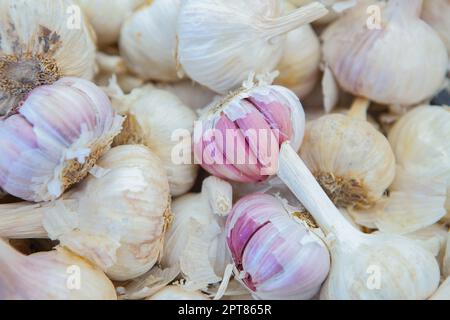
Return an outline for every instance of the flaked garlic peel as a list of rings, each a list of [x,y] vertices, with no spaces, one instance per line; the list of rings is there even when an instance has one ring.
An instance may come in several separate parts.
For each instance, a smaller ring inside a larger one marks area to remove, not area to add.
[[[166,174],[158,157],[144,146],[120,146],[112,149],[98,161],[97,166],[87,178],[75,188],[65,193],[61,199],[42,205],[21,204],[0,206],[0,235],[10,238],[33,238],[48,237],[59,240],[61,246],[66,247],[100,267],[112,279],[120,281],[132,279],[145,273],[152,268],[162,254],[164,234],[171,219],[169,186]]]
[[[0,275],[0,300],[116,300],[117,296],[113,285],[103,272],[85,260],[62,248],[58,248],[54,251],[37,253],[27,256],[20,254],[2,240],[0,240],[0,267],[2,271]]]
[[[93,35],[81,12],[72,0],[42,0],[38,1],[18,0],[5,0],[0,2],[0,39],[2,39],[0,47],[0,115],[6,114],[19,103],[30,91],[38,86],[51,84],[60,78],[66,76],[83,78],[91,80],[96,70],[95,61],[95,44]]]
[[[172,204],[173,220],[171,226],[166,233],[164,251],[162,262],[163,266],[171,266],[180,265],[181,272],[186,281],[186,287],[197,289],[202,289],[221,280],[227,266],[230,262],[230,258],[226,249],[224,228],[226,217],[232,208],[232,189],[230,184],[216,177],[208,177],[203,181],[202,192],[198,194],[191,193],[175,199]]]
[[[0,159],[0,187],[10,194],[22,199],[36,202],[53,200],[59,197],[65,190],[83,179],[94,165],[98,158],[109,149],[113,139],[120,131],[122,127],[123,118],[115,114],[108,98],[102,90],[87,80],[67,77],[59,80],[51,85],[41,86],[31,91],[22,103],[10,114],[3,118],[0,124],[0,151],[2,155]]]
[[[283,54],[286,34],[325,15],[328,11],[324,6],[317,2],[296,10],[282,17],[282,2],[277,0],[253,0],[249,1],[233,0],[186,0],[181,7],[178,19],[178,57],[184,71],[193,80],[219,93],[224,94],[239,87],[241,83],[245,80],[250,72],[262,73],[271,72],[276,68]]]
[[[391,0],[387,3],[370,0],[364,0],[327,28],[322,35],[324,60],[330,68],[340,86],[345,90],[355,95],[364,97],[382,104],[388,104],[411,105],[419,103],[433,96],[443,85],[448,63],[447,51],[442,41],[433,29],[419,18],[420,8],[423,0]],[[380,18],[367,15],[367,8],[372,5],[380,14]]]
[[[309,299],[316,295],[328,274],[330,266],[330,259],[328,251],[324,243],[310,228],[314,222],[297,220],[287,211],[282,201],[274,196],[257,193],[244,197],[236,203],[228,218],[226,227],[228,247],[232,255],[236,270],[235,277],[241,281],[253,295],[261,299]]]
[[[149,86],[134,89],[129,95],[125,95],[113,80],[107,91],[111,98],[115,110],[126,117],[124,128],[114,141],[114,145],[133,144],[143,144],[150,148],[161,160],[168,176],[172,196],[179,196],[189,191],[194,184],[197,177],[198,167],[192,159],[191,140],[194,122],[197,118],[195,113],[170,92]]]

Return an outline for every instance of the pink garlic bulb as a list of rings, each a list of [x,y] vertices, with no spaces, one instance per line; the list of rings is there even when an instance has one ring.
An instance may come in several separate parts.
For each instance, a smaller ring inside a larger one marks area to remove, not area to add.
[[[255,193],[241,199],[235,206],[229,216],[226,224],[227,242],[236,268],[239,273],[238,277],[247,288],[257,297],[263,299],[310,299],[316,295],[327,276],[330,268],[330,258],[327,248],[320,238],[307,226],[314,222],[298,220],[291,215],[282,200],[272,196],[260,193]]]
[[[291,91],[281,86],[267,84],[263,81],[256,84],[249,81],[239,90],[225,97],[220,101],[213,101],[204,111],[194,128],[194,152],[196,160],[206,170],[217,177],[243,183],[254,183],[264,181],[271,175],[275,174],[277,170],[277,160],[280,147],[283,143],[289,141],[292,148],[297,151],[303,139],[305,124],[305,115],[301,104],[297,96]]]
[[[23,199],[36,202],[52,200],[59,197],[67,188],[83,179],[99,157],[109,149],[113,139],[121,130],[123,118],[115,114],[108,98],[102,90],[89,81],[76,78],[67,77],[59,80],[51,85],[41,86],[31,91],[25,99],[11,112],[0,120],[0,187],[10,194]]]

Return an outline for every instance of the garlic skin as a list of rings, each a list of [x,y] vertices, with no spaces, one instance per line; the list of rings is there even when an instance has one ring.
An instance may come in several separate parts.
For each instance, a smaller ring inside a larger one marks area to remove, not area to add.
[[[327,11],[323,5],[314,3],[282,17],[282,1],[272,0],[253,0],[249,1],[233,0],[206,0],[202,1],[188,0],[183,2],[178,19],[178,56],[183,69],[190,78],[218,93],[225,94],[238,87],[248,76],[251,71],[260,74],[273,71],[280,61],[283,54],[286,33],[325,15]]]
[[[287,299],[292,300],[309,299],[317,294],[329,271],[330,261],[328,250],[323,242],[308,226],[308,222],[296,221],[285,208],[281,200],[269,195],[257,193],[246,196],[238,201],[235,205],[227,220],[227,243],[237,270],[235,272],[237,277],[249,290],[252,294],[261,299]]]
[[[146,299],[147,300],[203,300],[211,300],[207,296],[197,291],[189,291],[182,288],[178,286],[172,285],[173,286],[168,286],[152,296]]]
[[[96,167],[84,181],[63,195],[61,199],[41,205],[17,204],[0,206],[0,236],[10,238],[35,238],[48,237],[54,240],[59,240],[61,246],[65,247],[87,259],[104,270],[112,280],[123,281],[140,276],[152,268],[162,253],[164,233],[170,220],[170,197],[167,177],[160,161],[157,156],[144,146],[121,146],[112,149],[99,160]]]
[[[439,288],[430,298],[430,300],[450,300],[450,277],[449,277],[441,284]]]
[[[91,81],[95,72],[95,45],[90,28],[78,12],[72,12],[76,7],[73,1],[69,0],[56,1],[52,0],[33,1],[21,0],[5,0],[0,2],[0,37],[1,41],[0,54],[0,115],[6,114],[13,108],[33,89],[41,85],[48,85],[65,76],[84,78]]]
[[[232,188],[230,184],[216,177],[209,177],[204,180],[202,187],[202,192],[197,194],[191,193],[175,199],[172,204],[173,219],[172,224],[166,233],[164,251],[162,262],[164,267],[179,265],[183,276],[191,288],[202,289],[208,285],[219,282],[222,278],[226,267],[231,261],[225,245],[225,234],[224,230],[225,218],[232,208]]]
[[[59,247],[55,251],[37,253],[27,256],[21,254],[0,239],[0,268],[2,272],[0,276],[0,300],[116,300],[117,298],[114,287],[110,280],[98,269],[86,261],[67,250]]]
[[[322,38],[324,42],[323,49],[324,59],[331,69],[339,85],[345,90],[357,96],[361,96],[382,104],[413,105],[433,96],[440,89],[444,82],[448,61],[447,51],[443,43],[437,34],[432,28],[419,18],[422,0],[392,0],[386,3],[376,2],[381,11],[381,18],[380,29],[369,29],[368,22],[367,6],[375,1],[364,1],[347,12],[339,19],[324,31]],[[408,52],[407,58],[404,52]]]
[[[146,0],[94,0],[96,1],[88,0],[75,0],[76,2],[82,9],[93,28],[97,36],[97,42],[100,47],[116,44],[118,42],[121,28],[123,23],[127,17],[131,15],[136,8],[146,2]]]
[[[138,10],[128,19],[127,19],[122,27],[119,45],[121,54],[124,58],[129,69],[141,78],[145,80],[176,81],[180,79],[179,72],[179,67],[177,61],[177,20],[181,4],[181,0],[152,0],[148,5],[144,6]]]
[[[186,80],[173,83],[159,83],[155,84],[156,87],[170,92],[178,97],[183,103],[185,105],[189,107],[194,111],[199,110],[205,107],[212,102],[214,98],[217,94],[209,89],[194,82],[190,80]]]
[[[87,80],[67,77],[59,80],[52,85],[38,87],[29,93],[27,97],[15,111],[0,122],[0,154],[0,187],[10,194],[25,200],[36,202],[53,200],[59,197],[64,191],[84,178],[100,156],[109,149],[114,137],[120,132],[123,118],[115,114],[108,98],[103,91]]]
[[[288,88],[302,98],[310,93],[314,88],[319,78],[320,72],[319,68],[321,56],[321,52],[319,39],[310,25],[305,25],[287,34],[283,55],[276,69],[280,72],[280,76],[275,81],[275,83]],[[296,8],[286,2],[287,12],[294,10]]]
[[[450,1],[446,0],[423,0],[422,13],[421,18],[431,26],[439,35],[445,44],[448,52],[450,55],[450,22],[448,18],[450,15]]]
[[[184,194],[190,190],[194,184],[197,177],[198,167],[193,161],[178,163],[174,157],[174,150],[181,142],[174,135],[177,131],[186,133],[179,139],[189,139],[193,130],[194,122],[197,118],[196,114],[175,96],[169,92],[148,86],[135,89],[128,95],[124,95],[120,88],[112,82],[110,88],[107,90],[112,99],[112,103],[115,110],[126,117],[124,129],[114,142],[115,145],[132,144],[142,144],[148,147],[161,159],[168,176],[171,194],[177,196]],[[190,147],[188,156],[191,159]]]

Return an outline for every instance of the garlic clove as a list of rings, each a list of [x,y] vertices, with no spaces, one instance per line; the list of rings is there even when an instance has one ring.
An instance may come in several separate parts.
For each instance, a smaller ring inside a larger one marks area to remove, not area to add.
[[[189,107],[193,110],[198,110],[207,106],[213,100],[216,95],[217,94],[207,88],[200,85],[190,80],[185,80],[180,82],[172,83],[159,83],[155,85],[157,88],[165,90],[170,92],[178,97],[185,105]]]
[[[24,0],[5,0],[0,3],[0,37],[2,41],[0,53],[0,115],[6,114],[13,108],[33,89],[41,85],[51,84],[64,76],[70,76],[83,78],[91,80],[96,70],[95,61],[95,44],[88,25],[79,11],[71,0],[54,1],[50,0],[43,0],[38,3]]]
[[[0,276],[0,299],[5,300],[107,300],[117,300],[114,288],[110,280],[98,269],[85,260],[62,248],[49,252],[36,253],[29,256],[24,256],[16,251],[0,239],[0,268],[2,272]]]
[[[145,300],[211,300],[207,296],[200,292],[196,291],[189,291],[179,286],[170,285],[166,287]]]
[[[105,94],[97,87],[88,81],[76,78],[62,78],[52,85],[38,87],[31,92],[14,113],[4,118],[0,123],[0,135],[2,139],[0,143],[0,149],[2,153],[0,160],[0,186],[10,194],[23,199],[36,202],[47,201],[58,198],[66,189],[80,181],[84,178],[100,156],[109,149],[113,139],[120,131],[123,119],[114,113],[110,102]]]

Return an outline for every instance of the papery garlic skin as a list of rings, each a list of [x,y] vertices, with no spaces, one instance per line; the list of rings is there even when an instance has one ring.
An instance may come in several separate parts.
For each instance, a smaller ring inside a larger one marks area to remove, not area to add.
[[[94,0],[96,1],[88,0],[74,0],[81,8],[86,15],[94,30],[97,36],[98,45],[101,47],[118,43],[121,27],[126,18],[131,15],[133,11],[139,6],[145,3],[146,0]]]
[[[144,6],[135,12],[130,18],[126,20],[121,30],[120,43],[120,51],[126,62],[129,69],[141,78],[145,80],[178,81],[181,78],[177,61],[177,35],[176,31],[178,14],[182,0],[153,0],[148,5]]]
[[[217,94],[209,89],[194,82],[190,80],[185,80],[180,82],[172,83],[159,83],[155,85],[157,88],[165,90],[170,92],[178,97],[185,105],[189,107],[193,110],[199,110],[205,107],[212,102],[214,98]]]
[[[114,286],[103,272],[85,260],[62,248],[49,252],[36,253],[29,256],[24,256],[16,251],[0,239],[0,268],[2,272],[0,276],[0,300],[113,300],[117,299]]]
[[[112,85],[110,90],[113,106],[119,113],[126,116],[123,132],[114,140],[115,145],[130,144],[143,144],[148,147],[161,159],[168,176],[172,196],[179,196],[189,191],[194,184],[197,176],[198,166],[191,161],[180,161],[186,159],[191,160],[190,136],[193,131],[194,122],[197,118],[196,114],[175,96],[169,92],[148,86],[135,89],[128,95],[124,95],[117,86]],[[186,145],[190,148],[181,148],[185,152],[189,149],[189,154],[183,154],[180,159],[176,159],[177,155],[174,150],[179,146]]]
[[[423,2],[422,13],[421,18],[437,31],[437,32],[445,44],[448,52],[450,55],[450,21],[448,17],[450,16],[450,1],[446,0],[425,0]]]
[[[395,157],[387,139],[369,123],[364,120],[341,114],[331,114],[323,116],[316,120],[307,123],[304,140],[300,152],[301,157],[333,202],[339,207],[369,207],[381,198],[394,179],[395,175]]]
[[[51,84],[63,76],[70,76],[83,78],[91,80],[95,72],[95,45],[90,28],[79,11],[77,11],[73,1],[67,0],[56,1],[52,0],[33,1],[21,0],[5,0],[0,2],[0,37],[1,41],[0,52],[0,115],[6,114],[13,108],[33,89],[38,86]]]
[[[207,296],[197,291],[190,291],[186,290],[181,287],[172,285],[173,286],[168,286],[152,296],[145,300],[211,300]]]
[[[250,72],[261,73],[270,72],[274,70],[282,57],[285,34],[326,14],[327,10],[320,3],[315,3],[305,8],[296,10],[290,15],[282,16],[282,7],[280,1],[272,0],[253,0],[249,1],[233,0],[208,0],[204,1],[188,0],[183,2],[178,19],[178,56],[183,69],[190,78],[218,93],[225,94],[238,87],[247,77]]]
[[[261,299],[309,299],[316,295],[328,274],[330,263],[329,253],[323,241],[309,229],[306,225],[290,216],[280,199],[268,195],[255,193],[247,196],[236,203],[227,220],[227,243],[234,261],[237,271],[236,275],[249,290],[254,295]]]
[[[84,178],[100,156],[109,149],[113,139],[120,131],[123,119],[114,113],[109,100],[103,91],[87,80],[67,77],[59,80],[52,85],[41,86],[31,91],[15,112],[0,122],[0,134],[2,138],[0,144],[0,186],[10,194],[23,199],[36,202],[53,200],[57,198],[68,188]]]
[[[172,204],[173,219],[172,224],[166,233],[163,258],[162,262],[163,266],[174,266],[180,264],[181,272],[190,285],[199,289],[218,282],[222,279],[227,266],[231,261],[225,245],[225,237],[224,228],[226,216],[232,208],[232,189],[230,184],[216,177],[209,177],[204,180],[201,193],[196,194],[191,193],[175,199]]]
[[[324,59],[331,69],[339,85],[345,90],[355,95],[364,97],[382,104],[414,105],[432,96],[440,89],[444,82],[448,61],[447,51],[442,41],[433,29],[419,18],[421,0],[393,0],[386,3],[379,2],[375,4],[380,8],[382,17],[379,28],[368,23],[368,15],[366,11],[369,4],[374,4],[374,1],[364,1],[347,12],[322,34]]]

